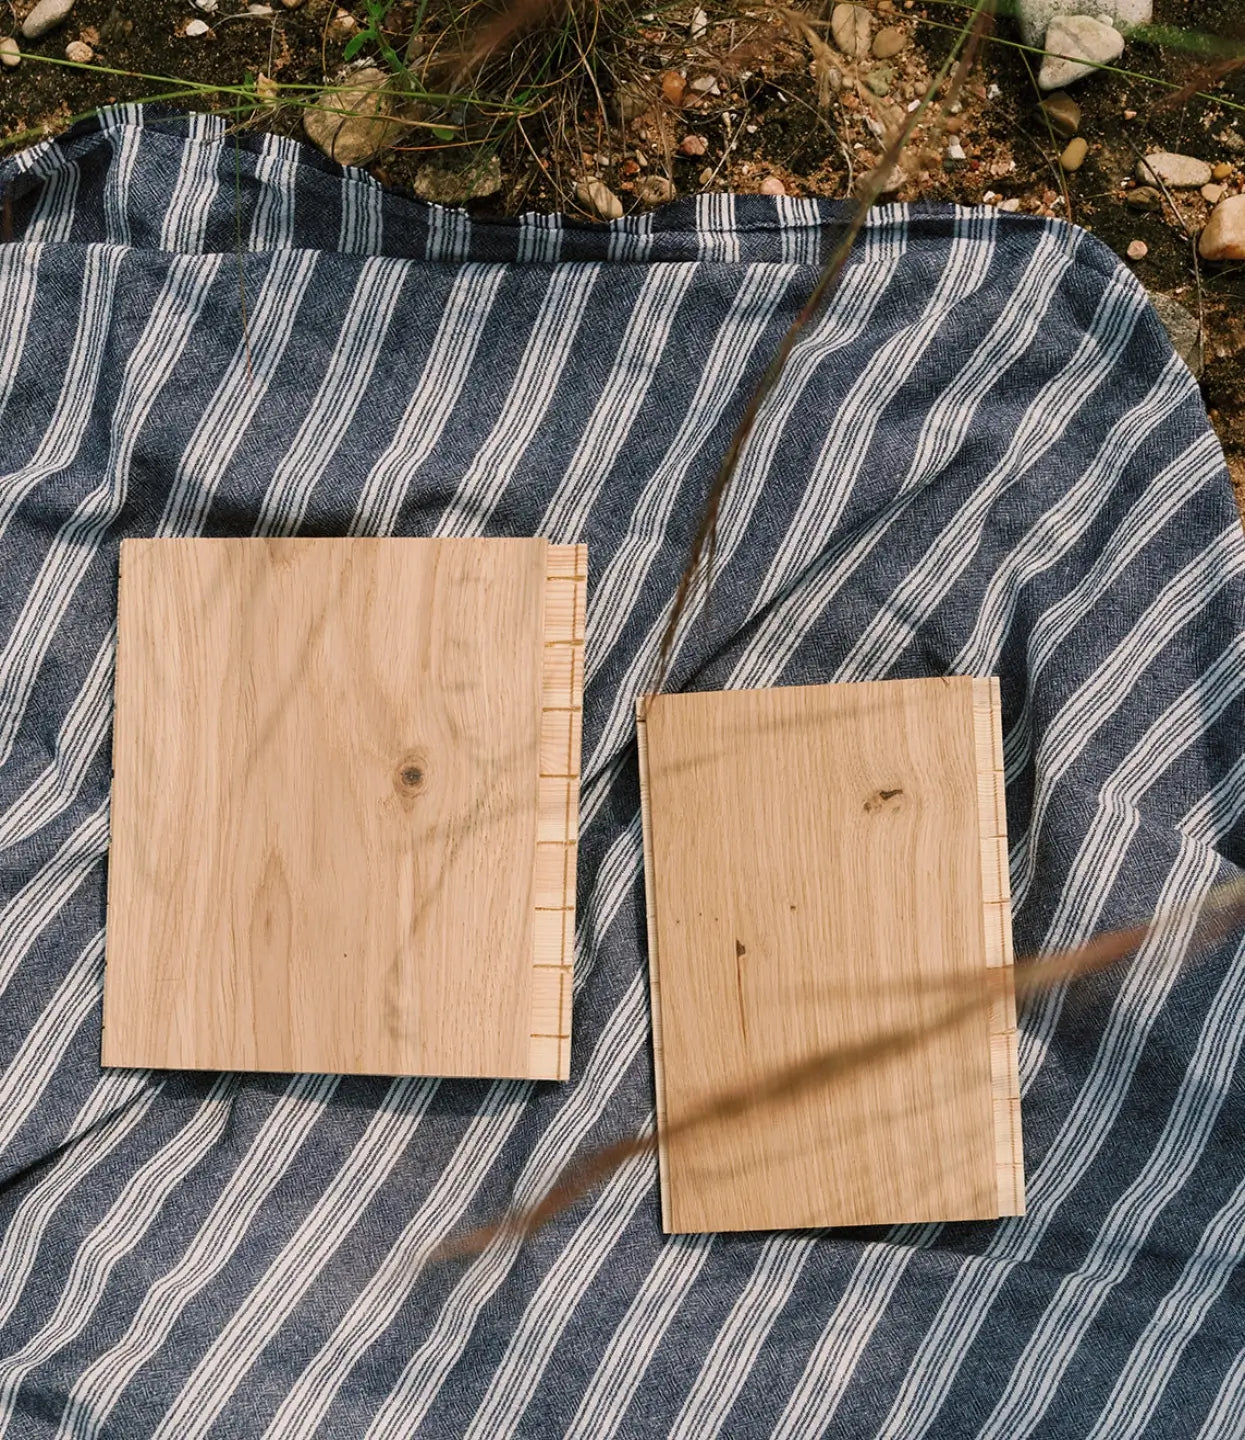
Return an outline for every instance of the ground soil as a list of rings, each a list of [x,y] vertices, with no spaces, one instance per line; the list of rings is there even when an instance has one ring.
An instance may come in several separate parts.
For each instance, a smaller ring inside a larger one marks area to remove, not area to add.
[[[886,139],[948,54],[965,11],[945,1],[871,0],[875,26],[899,26],[908,43],[892,60],[853,60],[817,42],[831,37],[817,10],[803,27],[773,3],[704,2],[708,27],[693,39],[694,2],[653,11],[607,12],[613,36],[601,44],[592,85],[584,75],[539,116],[484,138],[502,160],[502,189],[471,204],[487,213],[582,208],[575,189],[585,177],[598,177],[631,209],[639,207],[646,177],[664,176],[681,195],[710,188],[752,192],[777,181],[790,194],[843,197],[880,158]],[[1203,320],[1206,406],[1228,453],[1239,495],[1245,496],[1245,264],[1195,266],[1192,242],[1210,210],[1197,190],[1174,192],[1178,211],[1138,212],[1123,203],[1139,154],[1164,148],[1231,165],[1228,193],[1245,192],[1245,107],[1245,69],[1218,73],[1187,45],[1131,42],[1121,63],[1139,77],[1102,73],[1073,86],[1090,152],[1079,172],[1064,176],[1057,161],[1062,145],[1037,109],[1036,58],[1014,45],[1018,33],[1005,18],[987,44],[953,115],[935,106],[903,154],[895,199],[1017,204],[1024,212],[1065,216],[1084,226],[1123,256],[1136,239],[1148,247],[1134,269],[1147,288],[1173,296]],[[243,0],[220,0],[208,15],[185,0],[80,0],[67,23],[38,42],[21,42],[28,54],[18,68],[0,70],[0,141],[33,130],[52,134],[100,104],[161,93],[160,76],[231,86],[261,74],[286,85],[340,78],[346,44],[366,18],[366,6],[307,0],[291,9],[276,0],[268,15],[243,15]],[[1238,0],[1156,0],[1155,24],[1218,37],[1245,58],[1245,15]],[[480,172],[481,144],[438,152],[425,131],[414,131],[369,167],[388,184],[413,190],[422,167],[449,162]],[[66,42],[84,38],[115,75],[38,62],[34,54],[64,60]],[[301,134],[301,109],[283,104],[241,116],[240,124]],[[15,33],[33,0],[0,3],[0,33]],[[398,3],[386,24],[396,41],[410,28],[416,5]],[[662,77],[676,74],[688,85],[680,105],[663,98]],[[208,20],[207,35],[186,36],[188,19]],[[954,135],[966,159],[949,163],[945,149]],[[1210,91],[1214,98],[1181,92],[1180,86]]]

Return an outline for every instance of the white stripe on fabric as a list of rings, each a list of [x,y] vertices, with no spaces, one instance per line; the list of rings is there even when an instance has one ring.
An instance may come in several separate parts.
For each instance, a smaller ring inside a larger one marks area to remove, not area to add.
[[[39,263],[44,253],[44,246],[36,243],[23,242],[0,245],[0,294],[5,297],[6,313],[4,326],[0,330],[0,421],[2,421],[16,382],[37,292]]]
[[[292,246],[294,237],[295,197],[298,166],[296,156],[283,138],[267,133],[261,139],[259,153],[252,155],[257,196],[252,216],[247,249],[252,252],[263,252]]]
[[[497,1436],[513,1434],[576,1310],[600,1270],[612,1254],[612,1242],[626,1230],[643,1199],[654,1183],[654,1157],[636,1154],[617,1168],[592,1202],[589,1212],[543,1277],[514,1328],[485,1394],[463,1440],[493,1440]],[[654,1119],[651,1112],[640,1128],[640,1134],[651,1134]]]
[[[821,1238],[818,1234],[770,1236],[762,1245],[751,1274],[711,1344],[676,1419],[670,1440],[712,1440],[721,1433],[733,1406],[748,1379],[757,1356],[793,1289],[800,1273]]]
[[[67,609],[125,500],[130,462],[142,426],[184,348],[216,274],[218,259],[171,260],[164,286],[135,349],[129,357],[110,426],[110,453],[103,480],[78,505],[56,534],[17,619],[0,652],[0,765],[9,758],[40,668]],[[86,408],[93,403],[98,364]]]
[[[271,1264],[212,1339],[154,1433],[152,1440],[200,1440],[210,1429],[255,1360],[280,1329],[330,1257],[344,1241],[401,1156],[419,1124],[440,1082],[405,1078],[393,1082],[352,1151]]]
[[[315,484],[321,479],[355,417],[382,354],[402,289],[410,273],[410,266],[400,261],[372,258],[362,264],[324,376],[291,444],[280,460],[259,506],[253,532],[257,536],[293,535],[300,529]]]
[[[21,1386],[31,1372],[74,1341],[90,1324],[115,1266],[139,1244],[173,1190],[185,1180],[223,1134],[229,1120],[238,1078],[230,1074],[218,1077],[192,1120],[152,1157],[135,1170],[103,1218],[81,1242],[50,1317],[17,1351],[0,1358],[0,1436],[7,1434],[17,1412]]]
[[[1031,1333],[1024,1350],[979,1435],[979,1440],[1023,1440],[1042,1424],[1059,1387],[1112,1289],[1122,1283],[1159,1217],[1189,1179],[1202,1154],[1222,1106],[1245,1040],[1245,1027],[1238,1023],[1245,1004],[1245,947],[1239,947],[1207,1013],[1158,1142],[1143,1167],[1116,1200],[1075,1271],[1065,1277]],[[1245,758],[1233,768],[1238,810],[1245,795]]]
[[[118,107],[108,116],[101,115],[101,124],[110,141],[112,152],[104,183],[103,203],[107,243],[124,247],[133,243],[130,225],[131,189],[140,151],[141,127],[125,122],[132,107]]]
[[[624,1420],[644,1372],[663,1341],[675,1314],[700,1274],[711,1251],[714,1235],[676,1235],[665,1237],[658,1250],[658,1256],[614,1332],[600,1362],[585,1391],[563,1440],[613,1440]]]
[[[393,532],[407,488],[423,461],[432,453],[460,394],[505,273],[500,266],[465,265],[455,277],[418,382],[389,443],[373,467],[364,483],[349,530],[350,535],[385,535]]]
[[[78,452],[92,416],[115,294],[125,252],[109,247],[90,245],[83,252],[82,280],[76,324],[54,410],[36,450],[19,469],[0,475],[0,537],[6,532],[16,507],[37,485],[66,468]]]
[[[120,1341],[96,1356],[74,1381],[56,1433],[67,1440],[99,1435],[125,1389],[144,1365],[154,1358],[190,1302],[223,1270],[262,1207],[288,1170],[339,1084],[339,1076],[297,1075],[271,1109],[198,1230],[178,1261],[151,1286]]]
[[[646,1034],[647,985],[637,972],[619,1003],[607,1020],[583,1076],[538,1138],[514,1186],[512,1206],[522,1209],[534,1204],[555,1180],[597,1122],[639,1053]],[[475,1322],[514,1264],[523,1242],[511,1231],[498,1235],[460,1278],[431,1328],[378,1411],[368,1431],[370,1440],[411,1435],[424,1421],[442,1386],[465,1350]]]
[[[383,190],[367,172],[351,167],[346,170],[341,179],[341,217],[339,229],[338,250],[344,254],[377,255],[381,252],[383,229]]]
[[[1197,1440],[1240,1440],[1245,1430],[1245,1348],[1242,1348],[1225,1376],[1205,1421],[1197,1436]]]
[[[148,1084],[148,1072],[127,1072],[121,1075],[108,1075],[98,1083],[62,1142],[66,1146],[51,1168],[20,1203],[0,1243],[0,1327],[7,1325],[34,1270],[42,1239],[56,1211],[82,1181],[101,1165],[141,1123],[163,1088],[163,1080]],[[138,1086],[133,1094],[128,1087]]]
[[[79,168],[76,162],[67,158],[60,147],[43,150],[29,166],[29,171],[40,175],[44,182],[41,188],[23,237],[25,243],[44,244],[64,244],[70,241],[79,179]]]
[[[297,1440],[318,1430],[338,1391],[371,1344],[390,1326],[415,1286],[428,1258],[454,1228],[531,1103],[531,1082],[503,1081],[492,1084],[449,1160],[379,1266],[360,1289],[330,1337],[290,1387],[265,1432],[265,1440]]]
[[[162,219],[159,246],[162,250],[192,254],[203,251],[208,218],[217,194],[227,126],[221,117],[193,111],[186,116],[187,138],[181,152],[182,158],[180,170]]]
[[[782,262],[812,267],[820,264],[820,238],[822,222],[820,207],[816,200],[797,197],[785,196],[775,198],[774,204],[779,226]]]
[[[0,816],[0,851],[25,841],[61,814],[76,800],[90,765],[107,740],[113,713],[113,692],[116,640],[115,623],[101,644],[79,692],[69,706],[57,736],[53,760]],[[6,923],[0,912],[0,934]]]
[[[561,258],[562,216],[526,213],[519,217],[518,226],[516,260],[521,263],[557,263]]]
[[[109,840],[109,805],[107,798],[86,817],[53,854],[12,897],[0,913],[0,996],[8,987],[24,959],[42,932],[106,854]]]
[[[95,1010],[102,995],[104,952],[104,931],[96,932],[71,966],[45,1008],[23,1038],[16,1053],[0,1078],[0,1154],[5,1153],[37,1106],[82,1024]]]
[[[434,529],[437,536],[482,535],[497,503],[535,437],[552,402],[564,370],[571,359],[576,338],[589,308],[600,273],[599,265],[560,266],[552,270],[532,332],[497,419],[481,443]]]

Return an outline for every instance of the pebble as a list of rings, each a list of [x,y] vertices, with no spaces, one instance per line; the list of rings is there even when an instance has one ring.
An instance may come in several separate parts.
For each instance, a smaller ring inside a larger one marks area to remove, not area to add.
[[[1152,293],[1149,298],[1172,343],[1173,347],[1196,377],[1200,377],[1203,369],[1203,351],[1198,319],[1172,296],[1160,293]]]
[[[874,38],[872,45],[872,52],[875,57],[882,59],[889,59],[901,53],[907,45],[907,34],[897,27],[888,26],[880,30]]]
[[[1142,186],[1129,191],[1125,196],[1125,202],[1130,208],[1145,210],[1156,210],[1161,208],[1163,203],[1163,197],[1157,189],[1149,186]]]
[[[21,54],[17,41],[12,37],[2,37],[0,41],[0,63],[9,68],[13,68],[20,64]]]
[[[1037,45],[1055,16],[1082,13],[1088,8],[1125,32],[1137,26],[1151,23],[1153,14],[1152,0],[1093,0],[1089,6],[1085,0],[1017,0],[1014,12],[1019,23],[1026,44]]]
[[[689,134],[684,137],[679,146],[679,152],[686,156],[702,156],[707,153],[708,143],[704,136]]]
[[[38,39],[65,21],[73,8],[74,0],[39,0],[24,21],[21,32],[24,37],[31,40]]]
[[[651,100],[649,92],[642,86],[633,82],[626,82],[617,88],[614,99],[620,121],[624,125],[629,123],[650,108]]]
[[[415,176],[414,191],[419,198],[432,203],[450,206],[463,204],[470,200],[488,197],[499,192],[502,187],[501,160],[494,154],[483,165],[478,162],[459,168],[429,165],[421,167]]]
[[[590,178],[580,183],[576,189],[576,197],[582,205],[592,210],[604,220],[613,220],[623,217],[623,208],[620,198],[598,179]]]
[[[1209,261],[1245,260],[1245,194],[1223,199],[1216,207],[1202,232],[1199,243],[1199,255]]]
[[[708,27],[708,17],[704,9],[698,7],[693,13],[690,24],[689,31],[690,38],[694,41],[702,39],[706,35]]]
[[[1021,200],[1017,197],[1011,197],[1000,202],[997,207],[999,211],[1009,213],[1017,213],[1021,207]]]
[[[1080,169],[1088,153],[1088,143],[1084,138],[1078,136],[1070,141],[1060,156],[1060,164],[1063,170],[1068,173],[1074,173]]]
[[[192,38],[200,37],[207,34],[210,29],[209,23],[199,18],[192,18],[185,23],[181,31],[183,35]]]
[[[363,165],[399,137],[402,127],[387,117],[387,88],[389,76],[378,68],[370,67],[354,73],[347,84],[321,93],[317,102],[304,111],[303,124],[309,139],[330,158],[344,165]]]
[[[1124,37],[1110,25],[1084,15],[1059,15],[1052,20],[1046,34],[1044,48],[1048,52],[1043,60],[1038,79],[1039,87],[1045,91],[1057,90],[1091,73],[1100,65],[1113,63],[1123,53]]]
[[[831,15],[831,28],[834,41],[839,50],[850,58],[862,58],[870,52],[871,18],[867,10],[860,6],[847,3],[837,3]]]
[[[953,166],[965,163],[967,157],[963,147],[958,140],[952,139],[947,145],[945,153],[945,161]]]
[[[714,179],[714,172],[713,168],[706,165],[699,174],[698,178],[698,182],[702,187],[707,185]]]
[[[1223,181],[1229,178],[1233,172],[1233,165],[1229,162],[1220,162],[1212,167],[1212,178],[1216,181]]]
[[[690,88],[699,94],[720,95],[720,88],[716,79],[713,75],[705,75],[699,77],[691,82]]]
[[[1156,176],[1171,189],[1197,188],[1212,181],[1212,170],[1209,164],[1190,156],[1169,152],[1156,152],[1147,156],[1144,161],[1139,161],[1136,168],[1137,179],[1143,184],[1152,184]]]
[[[85,64],[94,59],[94,51],[90,45],[80,40],[74,40],[67,44],[65,50],[66,59],[74,63]]]
[[[1135,239],[1128,244],[1126,253],[1128,258],[1133,261],[1138,261],[1145,258],[1148,254],[1148,245],[1143,241],[1139,239]]]
[[[635,184],[635,194],[642,204],[650,206],[666,203],[674,199],[676,191],[672,182],[664,176],[653,175],[642,178]]]
[[[761,182],[760,193],[771,196],[782,196],[788,194],[784,182],[776,176],[768,176]]]
[[[1221,184],[1208,184],[1201,187],[1200,192],[1203,198],[1212,205],[1216,205],[1227,194],[1227,187]]]
[[[1082,114],[1080,106],[1065,92],[1057,92],[1041,102],[1041,108],[1055,133],[1067,139],[1074,137],[1080,129]]]
[[[872,93],[880,98],[886,96],[889,92],[894,74],[893,66],[885,65],[874,67],[864,78],[865,85]]]
[[[660,80],[663,98],[667,103],[676,108],[681,107],[686,90],[686,81],[684,76],[677,71],[667,70],[662,73]]]

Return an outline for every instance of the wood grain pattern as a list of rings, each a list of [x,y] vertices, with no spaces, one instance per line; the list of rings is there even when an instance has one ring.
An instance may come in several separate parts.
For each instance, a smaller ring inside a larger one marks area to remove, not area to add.
[[[310,539],[126,540],[121,561],[103,1064],[183,1068],[565,1078],[568,1072],[586,551],[536,540]]]
[[[968,677],[648,697],[637,705],[664,1227],[670,1233],[986,1218],[1024,1212],[998,683]],[[975,974],[998,986],[993,1003],[927,1035],[919,1046],[858,1069],[843,1080],[681,1135],[672,1128],[715,1096],[755,1083],[811,1056],[937,1020]]]

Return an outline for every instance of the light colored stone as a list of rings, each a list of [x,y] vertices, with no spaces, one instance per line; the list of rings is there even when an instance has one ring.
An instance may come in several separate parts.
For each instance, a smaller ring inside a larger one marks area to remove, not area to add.
[[[1213,174],[1210,165],[1193,157],[1170,152],[1156,152],[1146,156],[1145,161],[1139,161],[1136,168],[1136,175],[1139,182],[1145,185],[1156,184],[1156,176],[1170,189],[1197,188],[1210,182]]]
[[[1216,181],[1223,181],[1229,178],[1233,172],[1233,165],[1229,162],[1220,162],[1212,167],[1212,178]]]
[[[1056,92],[1042,102],[1040,107],[1055,133],[1066,139],[1070,139],[1078,133],[1081,121],[1081,108],[1073,98],[1064,92]]]
[[[1199,255],[1209,261],[1245,260],[1245,194],[1226,198],[1218,204],[1202,232],[1199,242]]]
[[[1001,201],[998,205],[998,210],[1005,213],[1018,213],[1021,207],[1021,200],[1017,197],[1010,197]]]
[[[786,187],[783,181],[776,176],[768,176],[761,182],[760,193],[772,196],[784,196],[787,192]]]
[[[945,154],[945,160],[953,165],[963,165],[967,159],[966,153],[961,143],[957,139],[952,139],[947,146]]]
[[[88,64],[94,57],[94,51],[90,45],[80,40],[73,40],[66,45],[65,52],[66,59],[72,62],[80,64]]]
[[[864,78],[865,85],[874,95],[880,98],[885,97],[889,92],[895,71],[891,65],[880,65],[874,67]]]
[[[692,157],[706,155],[708,147],[707,140],[702,136],[694,134],[688,134],[680,143],[679,150],[683,155]]]
[[[498,157],[494,154],[484,163],[469,164],[459,168],[428,165],[421,167],[416,176],[414,184],[415,193],[419,198],[432,203],[450,206],[460,205],[470,200],[484,198],[500,192],[502,185],[501,165]]]
[[[1014,11],[1026,44],[1038,45],[1051,22],[1058,15],[1091,13],[1100,17],[1107,17],[1115,27],[1125,33],[1137,26],[1150,24],[1153,17],[1153,0],[1017,0]]]
[[[1145,258],[1148,254],[1148,245],[1143,241],[1139,239],[1135,239],[1128,244],[1126,251],[1128,259],[1134,261],[1138,261]]]
[[[1203,350],[1197,318],[1184,306],[1172,297],[1161,293],[1156,293],[1148,296],[1171,341],[1173,347],[1196,377],[1200,377],[1203,367]]]
[[[868,11],[861,6],[847,3],[838,3],[834,8],[831,18],[831,28],[834,41],[839,50],[850,58],[861,58],[869,53],[872,21]]]
[[[1214,183],[1201,186],[1200,191],[1203,198],[1213,206],[1223,199],[1226,193],[1226,186]]]
[[[1157,210],[1162,208],[1163,202],[1163,197],[1160,191],[1150,186],[1140,186],[1126,193],[1124,202],[1131,208],[1142,210]]]
[[[1068,173],[1074,173],[1080,169],[1088,152],[1088,143],[1084,138],[1079,136],[1072,139],[1065,148],[1060,157],[1060,164],[1063,170]]]
[[[26,38],[33,40],[41,37],[64,22],[72,11],[74,0],[39,0],[23,22],[21,34]]]
[[[672,182],[664,176],[654,175],[641,178],[635,185],[635,194],[641,203],[648,206],[653,206],[669,202],[675,198],[675,188]]]
[[[708,17],[704,9],[698,7],[693,13],[689,29],[689,36],[694,41],[700,40],[706,35],[708,27]]]
[[[1045,91],[1060,89],[1093,72],[1098,66],[1115,62],[1123,52],[1124,40],[1120,32],[1098,20],[1084,15],[1055,16],[1047,31],[1045,41],[1046,55],[1043,60],[1038,80],[1040,88]]]
[[[210,29],[209,23],[200,18],[192,18],[187,20],[181,29],[181,34],[190,38],[197,38],[208,34]]]
[[[388,116],[387,74],[376,68],[368,68],[354,73],[343,85],[321,93],[314,104],[303,113],[303,125],[309,139],[330,158],[344,165],[363,165],[399,137],[403,127]]]
[[[603,182],[596,178],[590,178],[580,183],[576,189],[576,197],[585,208],[591,209],[604,220],[613,220],[623,217],[623,207],[620,199]]]
[[[889,59],[901,53],[906,47],[908,38],[905,32],[897,27],[885,27],[879,31],[872,41],[872,52],[876,58]]]
[[[0,41],[0,63],[9,68],[13,68],[20,64],[21,54],[17,41],[12,37],[2,37]]]

